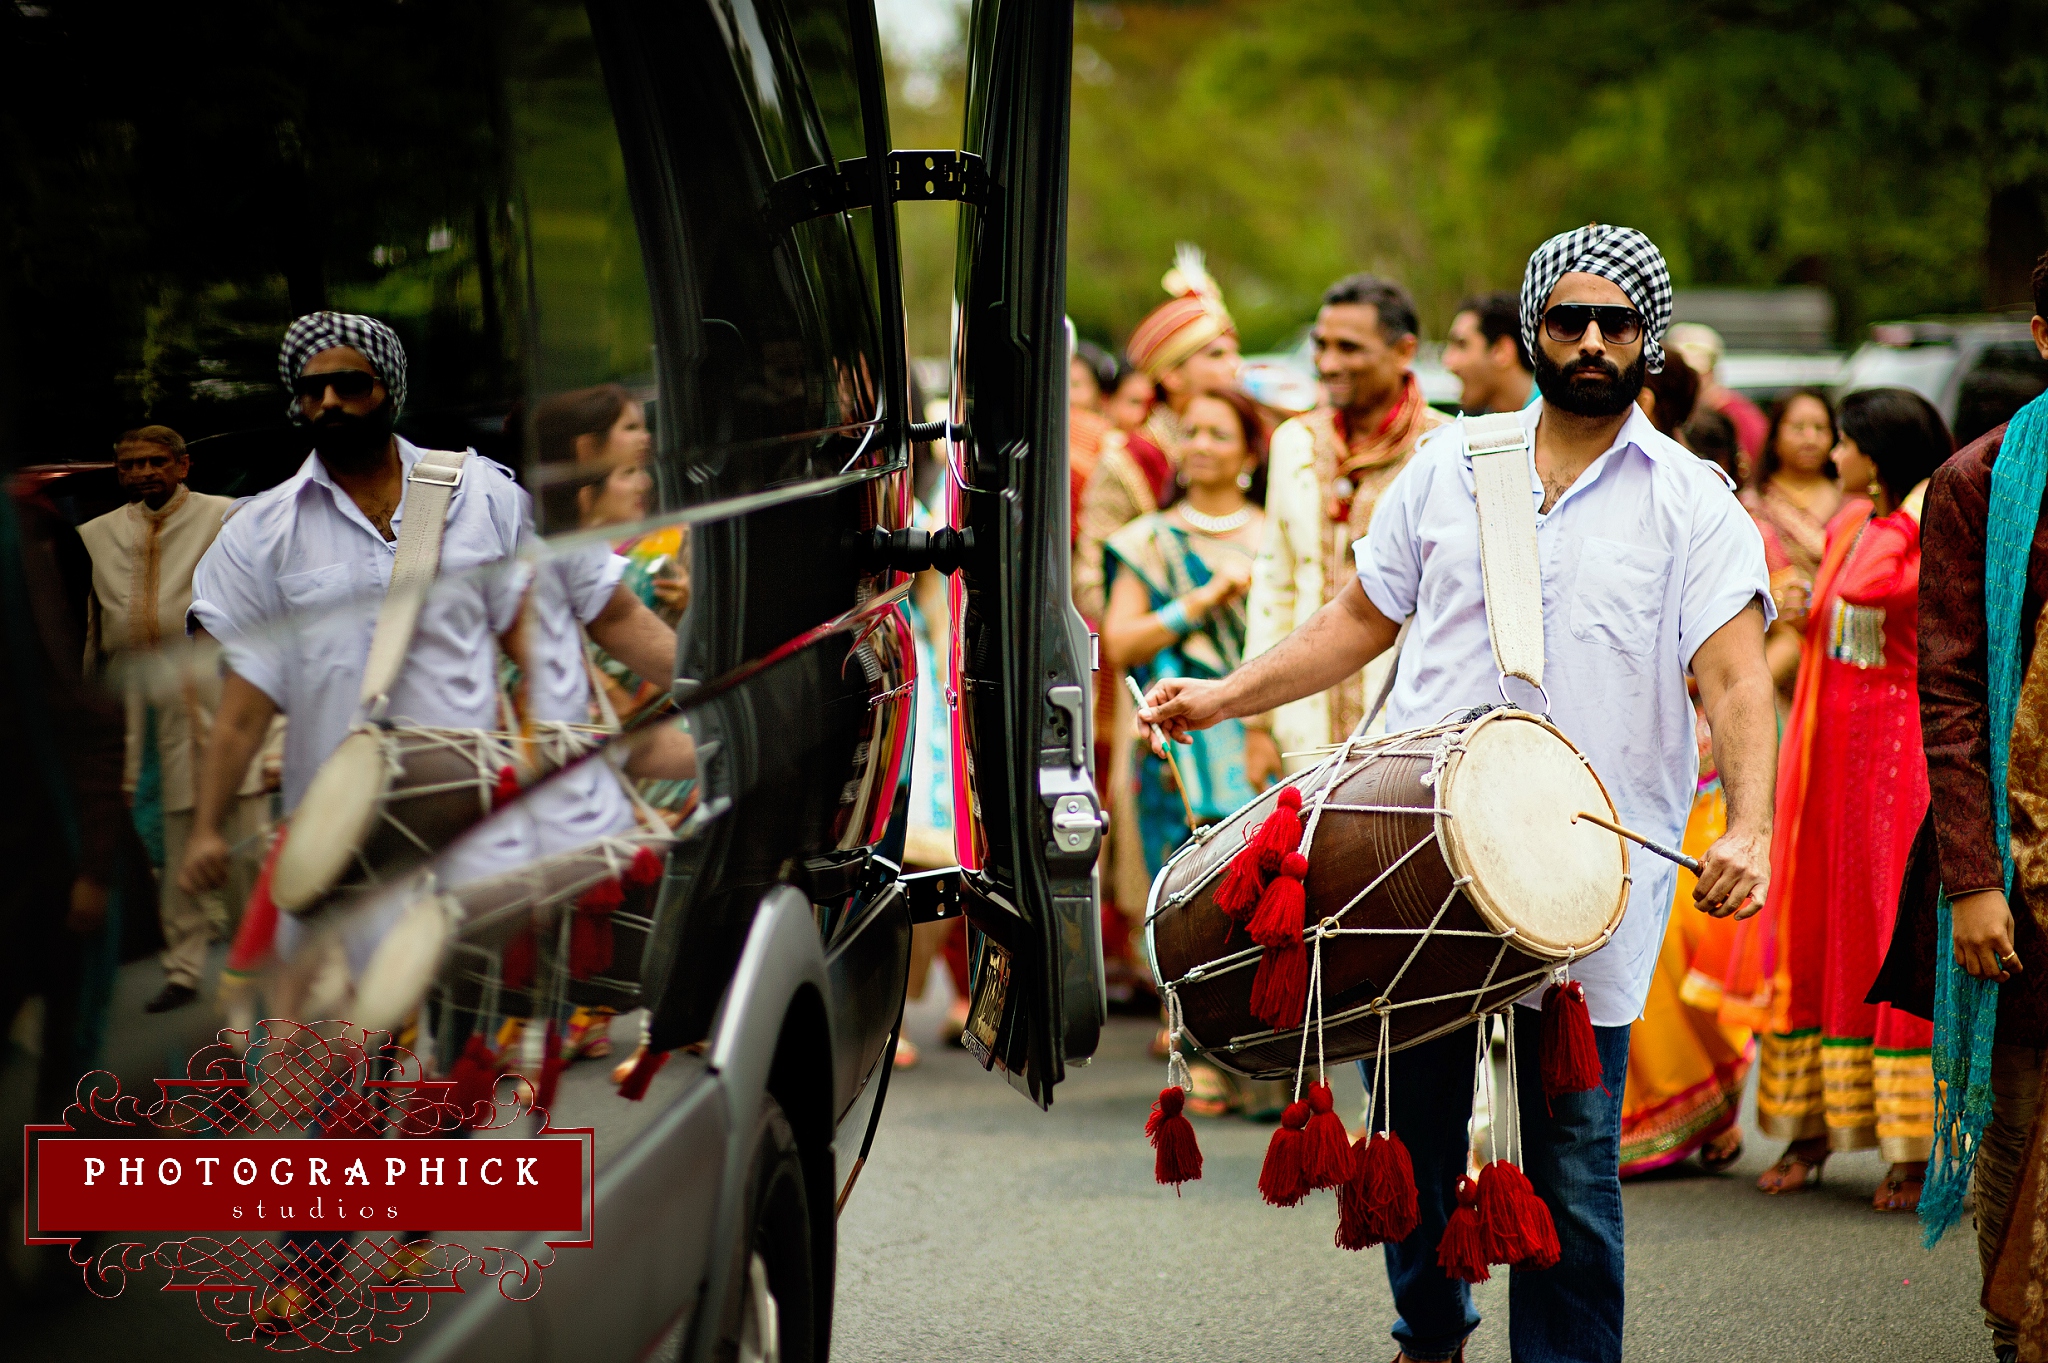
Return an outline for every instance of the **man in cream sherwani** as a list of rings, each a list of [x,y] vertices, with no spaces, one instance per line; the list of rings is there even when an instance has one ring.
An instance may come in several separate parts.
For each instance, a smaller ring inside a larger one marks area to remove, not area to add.
[[[89,676],[118,665],[126,708],[124,789],[133,801],[146,765],[154,759],[162,798],[165,868],[159,879],[159,917],[166,946],[160,958],[167,982],[145,1008],[154,1013],[182,1007],[196,998],[210,940],[224,934],[247,896],[260,857],[268,810],[262,766],[252,767],[230,814],[229,838],[242,850],[225,891],[192,895],[179,886],[176,873],[192,829],[195,769],[218,701],[219,684],[210,667],[149,668],[146,661],[170,639],[182,647],[194,569],[217,535],[233,499],[194,492],[185,485],[190,466],[184,440],[168,426],[151,425],[127,432],[115,443],[116,475],[128,503],[79,527],[93,565],[85,665]]]
[[[1404,467],[1418,440],[1447,419],[1429,407],[1410,368],[1417,349],[1417,317],[1412,299],[1398,283],[1362,274],[1345,277],[1326,290],[1312,335],[1324,404],[1279,426],[1271,440],[1264,544],[1255,565],[1248,603],[1247,661],[1267,651],[1303,625],[1352,575],[1351,546],[1366,535],[1378,496]],[[1357,726],[1392,665],[1391,653],[1337,686],[1246,719],[1248,775],[1255,786],[1284,770],[1297,771],[1317,759],[1315,749],[1341,741]]]

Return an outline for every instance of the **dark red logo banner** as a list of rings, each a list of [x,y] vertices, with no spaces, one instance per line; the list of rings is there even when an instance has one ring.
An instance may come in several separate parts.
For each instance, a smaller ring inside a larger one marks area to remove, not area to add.
[[[593,1242],[594,1144],[589,1128],[553,1129],[523,1079],[486,1072],[429,1080],[418,1057],[389,1038],[343,1022],[305,1024],[271,1019],[246,1032],[226,1031],[190,1059],[184,1078],[156,1080],[158,1093],[146,1104],[105,1071],[85,1076],[62,1125],[26,1127],[24,1175],[31,1214],[27,1244],[66,1246],[96,1295],[118,1297],[129,1275],[163,1271],[162,1291],[187,1291],[228,1336],[278,1349],[352,1350],[397,1338],[425,1318],[432,1295],[488,1280],[513,1301],[536,1296],[557,1249],[587,1247]],[[543,1252],[448,1241],[449,1234],[511,1235]],[[82,1238],[166,1233],[182,1237],[153,1244],[124,1239],[91,1253]]]
[[[236,1142],[221,1154],[164,1153],[164,1142],[146,1139],[45,1140],[40,1142],[37,1193],[38,1226],[43,1234],[91,1231],[372,1231],[429,1226],[451,1231],[511,1231],[579,1233],[583,1222],[584,1142],[574,1133],[521,1140],[507,1152],[492,1148],[501,1143],[433,1137],[397,1144],[384,1139],[259,1139]]]

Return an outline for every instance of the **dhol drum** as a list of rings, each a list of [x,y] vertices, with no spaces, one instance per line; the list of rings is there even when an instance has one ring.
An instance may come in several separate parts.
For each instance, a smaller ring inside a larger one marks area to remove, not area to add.
[[[272,874],[271,898],[283,910],[301,915],[323,906],[339,893],[395,881],[422,865],[492,813],[513,792],[504,785],[508,769],[520,788],[588,753],[611,736],[601,727],[544,721],[524,735],[490,730],[363,724],[350,733],[318,771],[293,815]]]
[[[1562,966],[1605,945],[1622,919],[1629,890],[1628,849],[1619,837],[1572,817],[1581,810],[1613,816],[1607,791],[1580,752],[1548,720],[1518,709],[1492,707],[1429,728],[1373,738],[1355,737],[1315,767],[1288,779],[1302,791],[1307,950],[1320,952],[1322,1053],[1332,1062],[1375,1055],[1386,1019],[1393,1049],[1414,1045],[1512,1003]],[[1212,901],[1230,859],[1278,804],[1277,786],[1182,847],[1157,876],[1147,910],[1147,940],[1156,979],[1179,999],[1187,1035],[1215,1064],[1254,1079],[1292,1076],[1303,1053],[1302,1027],[1274,1028],[1254,1017],[1249,1000],[1262,949]],[[1307,1026],[1319,1015],[1312,999]]]
[[[442,989],[445,1003],[485,1018],[562,1016],[570,1005],[604,1005],[621,1012],[638,1005],[640,960],[651,932],[658,882],[675,837],[668,829],[650,820],[641,826],[448,891],[433,893],[430,882],[380,944],[356,984],[354,1009],[374,1027],[397,1027],[434,988]]]

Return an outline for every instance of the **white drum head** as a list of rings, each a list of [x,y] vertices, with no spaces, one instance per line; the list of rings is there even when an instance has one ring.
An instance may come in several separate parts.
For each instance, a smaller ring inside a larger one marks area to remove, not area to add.
[[[388,778],[383,733],[360,728],[347,736],[319,769],[289,821],[288,831],[272,872],[271,895],[278,908],[296,913],[307,909],[342,880],[374,824]]]
[[[1533,715],[1504,713],[1486,718],[1464,735],[1464,751],[1447,764],[1438,796],[1451,816],[1439,823],[1447,856],[1455,874],[1471,878],[1466,891],[1492,928],[1514,932],[1516,945],[1538,956],[1559,959],[1598,946],[1619,921],[1626,904],[1627,853],[1619,836],[1572,816],[1583,809],[1613,819],[1613,807],[1600,781],[1566,738]]]
[[[440,968],[453,931],[453,908],[443,895],[425,892],[410,904],[382,939],[356,984],[351,1020],[370,1030],[396,1032],[426,996]]]

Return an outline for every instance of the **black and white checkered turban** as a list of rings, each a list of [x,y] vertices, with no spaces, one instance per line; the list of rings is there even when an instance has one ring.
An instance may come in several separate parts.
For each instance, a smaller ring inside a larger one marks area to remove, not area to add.
[[[323,351],[344,345],[362,352],[390,394],[395,412],[403,408],[406,397],[406,358],[400,339],[388,325],[369,316],[323,311],[300,316],[288,329],[281,347],[278,364],[280,380],[290,390],[310,358]],[[303,423],[305,419],[295,396],[288,411],[294,423]]]
[[[1644,351],[1648,372],[1661,372],[1664,361],[1662,339],[1671,319],[1673,295],[1668,268],[1660,251],[1646,235],[1632,228],[1597,224],[1554,235],[1531,254],[1522,287],[1520,305],[1524,343],[1531,354],[1537,353],[1541,315],[1549,296],[1563,275],[1574,272],[1596,275],[1615,283],[1645,320]]]

